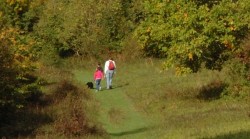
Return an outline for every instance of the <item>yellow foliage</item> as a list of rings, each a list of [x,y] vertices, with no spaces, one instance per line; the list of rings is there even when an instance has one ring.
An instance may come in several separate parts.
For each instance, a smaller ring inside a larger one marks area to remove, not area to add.
[[[11,5],[15,4],[16,1],[14,0],[7,0],[7,4],[8,2],[10,6]]]
[[[226,47],[229,49],[232,49],[233,47],[232,43],[226,40],[224,40],[223,43],[225,46]]]
[[[0,40],[1,40],[5,37],[4,33],[1,33],[0,36]]]
[[[181,6],[178,4],[176,6],[177,9],[180,9]]]
[[[151,27],[148,27],[147,31],[148,33],[151,32]]]
[[[24,64],[22,64],[22,67],[24,68],[28,67]]]
[[[29,8],[31,9],[41,5],[47,1],[48,0],[40,0],[36,1],[31,1],[29,4]]]
[[[175,69],[175,75],[178,76],[185,75],[193,72],[192,71],[190,68],[186,67],[177,66]]]
[[[2,28],[4,29],[0,30],[0,42],[4,45],[8,46],[8,47],[10,50],[11,51],[14,62],[12,66],[18,69],[23,72],[25,72],[34,67],[35,67],[34,62],[30,59],[32,59],[34,55],[33,55],[29,52],[31,47],[36,43],[32,40],[28,41],[21,40],[22,37],[20,37],[20,32],[18,29],[12,28]]]
[[[161,8],[165,5],[162,3],[158,3],[157,6],[157,8]]]
[[[184,13],[184,17],[187,18],[188,16],[188,14],[186,13]]]
[[[191,53],[188,54],[189,60],[193,60],[193,54]]]
[[[230,30],[233,31],[237,29],[233,26],[230,26]]]
[[[19,2],[23,3],[27,3],[27,0],[19,0]]]

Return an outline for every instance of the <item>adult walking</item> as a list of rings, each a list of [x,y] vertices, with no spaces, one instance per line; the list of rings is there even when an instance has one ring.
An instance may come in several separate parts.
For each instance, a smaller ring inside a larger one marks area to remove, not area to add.
[[[113,58],[111,58],[105,62],[105,68],[104,66],[105,75],[107,83],[107,89],[112,89],[112,78],[113,78],[116,67],[115,60],[114,62]]]

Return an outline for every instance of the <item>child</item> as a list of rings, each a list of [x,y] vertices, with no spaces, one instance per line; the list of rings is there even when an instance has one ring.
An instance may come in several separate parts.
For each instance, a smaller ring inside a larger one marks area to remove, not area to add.
[[[100,69],[103,73],[103,68],[101,67],[101,63],[99,62],[98,61],[97,68],[100,67]]]
[[[101,90],[101,85],[100,87],[101,81],[104,77],[103,73],[101,69],[101,67],[97,67],[97,68],[94,74],[94,78],[96,85],[96,92]]]

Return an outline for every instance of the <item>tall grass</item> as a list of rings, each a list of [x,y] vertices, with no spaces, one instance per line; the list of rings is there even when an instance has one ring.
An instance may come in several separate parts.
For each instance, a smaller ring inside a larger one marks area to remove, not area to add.
[[[40,65],[39,69],[36,71],[36,75],[39,77],[38,81],[41,86],[41,92],[40,96],[31,96],[30,99],[36,99],[35,105],[31,105],[27,107],[27,111],[23,113],[19,112],[17,116],[14,117],[15,121],[18,126],[10,128],[8,128],[11,132],[5,137],[32,138],[41,138],[45,139],[56,138],[77,138],[82,137],[86,138],[101,137],[106,135],[105,131],[102,126],[97,119],[99,112],[99,103],[93,96],[89,89],[85,86],[76,82],[72,77],[71,69],[63,67],[48,66]],[[20,120],[23,122],[16,122]],[[3,129],[8,129],[6,128],[0,128]]]
[[[249,124],[249,112],[250,106],[248,100],[244,99],[239,100],[235,99],[227,99],[223,96],[223,92],[227,87],[225,80],[227,79],[227,75],[219,71],[205,70],[184,76],[176,77],[174,71],[162,71],[160,66],[161,60],[155,60],[145,59],[147,60],[142,60],[130,65],[124,65],[120,68],[119,81],[120,87],[123,84],[128,84],[124,90],[128,96],[132,99],[137,109],[147,115],[158,124],[157,129],[155,129],[159,137],[166,138],[193,138],[216,137],[221,135],[230,136],[230,133],[246,132],[250,131]]]
[[[228,79],[225,73],[217,71],[205,70],[184,76],[176,76],[173,70],[166,71],[162,70],[161,64],[163,60],[149,58],[145,59],[136,59],[128,61],[116,58],[117,69],[114,79],[114,89],[110,91],[105,90],[96,95],[84,86],[83,82],[92,79],[92,71],[95,69],[96,63],[100,61],[95,59],[85,61],[84,59],[73,64],[64,64],[67,66],[55,67],[51,66],[41,67],[37,73],[40,77],[40,83],[42,86],[43,95],[41,99],[45,104],[35,108],[34,112],[41,115],[41,121],[39,125],[28,131],[26,135],[33,133],[29,138],[128,138],[179,138],[205,138],[244,137],[249,137],[250,125],[249,119],[250,107],[248,99],[241,100],[229,99],[225,99],[222,93],[228,87],[224,80]],[[72,76],[75,71],[83,71],[87,74],[82,75],[83,72],[76,73],[80,76],[77,80],[82,80],[81,83],[76,82],[76,77]],[[106,129],[102,126],[104,122],[107,129],[116,131],[108,134]],[[99,104],[108,101],[115,101],[117,97],[117,102],[109,102],[105,103],[107,106]],[[76,59],[68,59],[64,61],[71,63]],[[137,119],[132,121],[136,123],[127,123],[134,117]],[[118,132],[119,127],[125,131]],[[114,103],[118,106],[109,106]],[[98,121],[103,120],[107,117],[106,121]],[[104,116],[99,114],[106,114]],[[96,99],[101,101],[100,103]],[[137,124],[136,120],[139,120]]]
[[[87,134],[94,134],[99,135],[104,134],[104,131],[101,126],[97,121],[98,112],[96,108],[97,108],[97,104],[86,87],[80,88],[67,81],[63,81],[57,89],[55,93],[56,93],[56,97],[54,99],[59,103],[54,110],[56,111],[55,114],[55,124],[54,122],[55,131],[60,134],[68,136],[83,136]]]

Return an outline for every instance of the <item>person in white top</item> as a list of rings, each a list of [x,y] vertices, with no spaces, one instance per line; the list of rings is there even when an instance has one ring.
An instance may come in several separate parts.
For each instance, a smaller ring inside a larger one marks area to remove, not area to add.
[[[112,80],[116,67],[115,61],[111,58],[105,62],[104,71],[106,79],[107,85],[107,89],[112,89]]]

